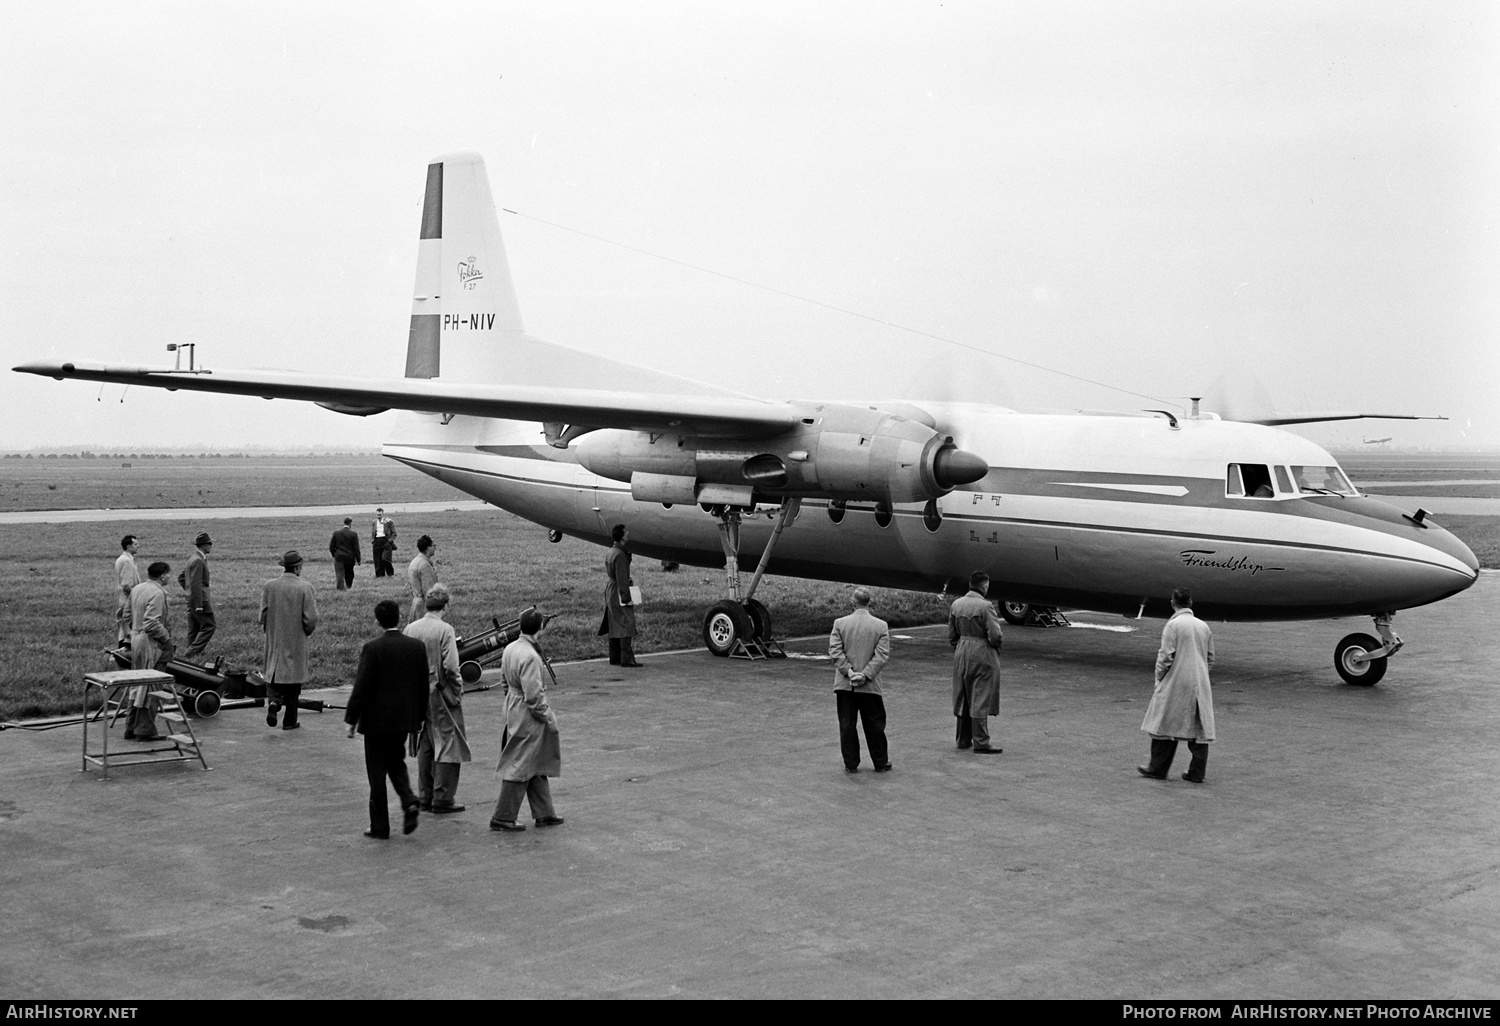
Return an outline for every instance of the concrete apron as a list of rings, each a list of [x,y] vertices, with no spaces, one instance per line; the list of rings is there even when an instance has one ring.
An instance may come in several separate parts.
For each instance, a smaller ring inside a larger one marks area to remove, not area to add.
[[[1007,629],[998,758],[954,751],[946,644],[939,630],[899,631],[886,685],[893,773],[846,775],[840,760],[829,664],[807,659],[750,664],[694,654],[649,658],[643,671],[588,664],[565,667],[553,698],[562,724],[564,775],[552,784],[563,827],[509,835],[488,830],[500,729],[498,689],[464,701],[476,761],[463,769],[459,816],[426,816],[411,837],[367,841],[362,741],[345,739],[338,712],[304,713],[302,731],[268,730],[259,710],[228,711],[198,726],[212,772],[185,763],[80,773],[78,729],[0,735],[0,872],[9,926],[0,939],[0,991],[11,997],[913,997],[1494,998],[1500,994],[1500,750],[1494,626],[1500,619],[1500,578],[1487,573],[1470,592],[1397,621],[1408,645],[1376,688],[1344,687],[1330,666],[1333,643],[1366,621],[1214,626],[1219,662],[1214,674],[1219,733],[1204,786],[1181,782],[1185,749],[1166,783],[1137,776],[1149,744],[1140,729],[1161,621],[1135,621],[1136,631]]]

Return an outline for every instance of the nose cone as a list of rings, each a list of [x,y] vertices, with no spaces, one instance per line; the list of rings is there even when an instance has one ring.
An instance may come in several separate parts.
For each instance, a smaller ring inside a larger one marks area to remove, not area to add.
[[[1479,568],[1478,560],[1470,548],[1461,540],[1445,529],[1435,526],[1429,526],[1428,535],[1423,538],[1430,546],[1460,562],[1467,567],[1470,577],[1467,587],[1477,579]]]
[[[1468,589],[1477,581],[1479,564],[1472,550],[1461,540],[1430,519],[1418,525],[1414,516],[1397,507],[1371,499],[1347,500],[1350,509],[1364,519],[1364,523],[1385,535],[1387,543],[1375,545],[1387,556],[1397,557],[1396,562],[1384,561],[1384,569],[1376,578],[1381,590],[1389,589],[1391,593],[1385,602],[1386,608],[1401,609],[1438,601]]]
[[[989,465],[985,459],[975,454],[955,448],[942,449],[937,455],[934,464],[934,477],[943,488],[952,488],[977,481],[984,477],[989,471]]]

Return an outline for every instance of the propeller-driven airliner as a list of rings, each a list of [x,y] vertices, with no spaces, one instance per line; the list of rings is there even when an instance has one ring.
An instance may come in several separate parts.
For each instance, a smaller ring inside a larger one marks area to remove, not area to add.
[[[1232,421],[1198,408],[1108,415],[1032,413],[996,406],[905,397],[898,401],[768,400],[542,341],[524,331],[484,163],[476,153],[439,156],[428,165],[404,375],[370,378],[201,367],[154,367],[47,361],[23,364],[16,371],[65,379],[308,401],[355,417],[401,410],[383,454],[547,528],[554,542],[566,535],[607,546],[615,523],[628,525],[633,551],[654,558],[725,569],[725,594],[704,615],[704,644],[719,656],[771,639],[771,612],[753,596],[764,573],[917,590],[960,591],[972,570],[986,571],[1006,618],[1019,623],[1039,607],[1085,609],[1135,617],[1168,615],[1171,590],[1188,586],[1200,617],[1234,621],[1373,616],[1377,635],[1351,633],[1334,646],[1334,668],[1350,684],[1374,684],[1401,643],[1390,624],[1397,611],[1449,598],[1476,582],[1474,553],[1421,509],[1411,513],[1360,494],[1328,451],[1269,424]]]

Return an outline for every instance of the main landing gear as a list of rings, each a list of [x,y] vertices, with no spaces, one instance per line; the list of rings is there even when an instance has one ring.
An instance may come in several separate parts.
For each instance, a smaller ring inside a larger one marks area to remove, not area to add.
[[[1381,639],[1360,632],[1346,636],[1335,646],[1334,659],[1335,667],[1341,678],[1349,685],[1370,686],[1382,679],[1387,669],[1387,659],[1402,647],[1403,643],[1391,626],[1396,613],[1388,612],[1374,616],[1374,622]]]
[[[1008,623],[1015,626],[1058,627],[1070,626],[1067,617],[1056,607],[1037,605],[1014,601],[1001,601],[999,605],[1000,616]]]
[[[766,569],[773,549],[783,530],[795,520],[800,507],[800,498],[793,497],[785,501],[777,514],[777,521],[748,588],[741,589],[738,556],[741,507],[719,505],[704,507],[717,520],[721,543],[725,556],[726,587],[730,597],[712,606],[704,617],[703,638],[708,651],[717,656],[753,659],[766,658],[785,658],[784,652],[774,638],[769,610],[753,596]]]

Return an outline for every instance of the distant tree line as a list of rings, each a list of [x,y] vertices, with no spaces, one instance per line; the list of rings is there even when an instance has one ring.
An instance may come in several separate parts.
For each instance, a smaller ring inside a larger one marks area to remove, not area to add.
[[[300,458],[309,457],[379,455],[378,451],[370,450],[335,451],[309,451],[305,453],[282,453],[269,451],[239,452],[162,453],[144,452],[140,453],[104,452],[97,453],[87,450],[75,452],[8,452],[0,455],[0,459],[204,459]]]

